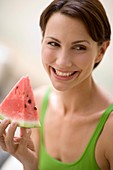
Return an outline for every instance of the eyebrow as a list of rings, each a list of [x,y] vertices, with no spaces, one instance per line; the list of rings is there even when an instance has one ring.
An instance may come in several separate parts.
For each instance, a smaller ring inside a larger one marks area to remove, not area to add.
[[[49,36],[48,36],[45,38],[49,38],[54,40],[60,43],[61,43],[59,40],[53,37]]]
[[[86,40],[79,40],[72,42],[73,45],[78,43],[82,43],[85,42],[89,44],[90,44],[90,42]]]
[[[85,42],[89,44],[90,44],[90,42],[86,40],[79,40],[72,42],[72,45]],[[48,38],[50,38],[58,42],[59,43],[61,43],[59,40],[53,37],[49,36],[45,37]]]

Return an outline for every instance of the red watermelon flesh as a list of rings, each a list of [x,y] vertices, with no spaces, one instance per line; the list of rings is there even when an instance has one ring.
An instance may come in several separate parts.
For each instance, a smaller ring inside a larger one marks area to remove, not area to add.
[[[0,105],[0,119],[8,118],[12,121],[16,121],[20,127],[25,127],[30,128],[39,127],[40,125],[38,111],[35,102],[33,91],[31,86],[29,77],[27,75],[26,77],[22,77],[16,84],[5,98],[1,104]]]

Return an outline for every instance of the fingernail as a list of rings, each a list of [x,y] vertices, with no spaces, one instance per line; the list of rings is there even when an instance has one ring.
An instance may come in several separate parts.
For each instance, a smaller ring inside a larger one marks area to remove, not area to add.
[[[11,121],[7,118],[6,117],[3,121],[3,123],[9,123]]]
[[[13,122],[12,121],[11,126],[16,127],[18,123],[17,122]]]

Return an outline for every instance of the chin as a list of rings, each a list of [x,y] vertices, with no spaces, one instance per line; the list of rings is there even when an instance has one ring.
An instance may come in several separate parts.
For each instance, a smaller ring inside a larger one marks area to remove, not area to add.
[[[55,90],[65,92],[69,90],[70,88],[70,86],[68,85],[56,83],[52,83],[53,86]]]

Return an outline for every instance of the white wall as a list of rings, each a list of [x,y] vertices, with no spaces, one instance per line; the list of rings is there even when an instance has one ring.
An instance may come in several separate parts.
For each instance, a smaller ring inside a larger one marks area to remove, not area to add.
[[[15,71],[16,68],[17,70],[17,74],[21,75],[24,74],[29,74],[31,78],[34,82],[34,84],[39,84],[48,82],[48,79],[42,67],[41,62],[40,52],[41,46],[40,47],[41,36],[40,29],[38,25],[38,22],[40,14],[42,10],[51,0],[35,0],[37,1],[29,0],[0,0],[0,41],[4,43],[6,45],[10,47],[13,52],[13,57],[11,61],[15,64],[13,66]],[[112,53],[113,45],[113,40],[111,40],[111,45],[108,50],[103,61],[97,69],[95,70],[94,75],[97,81],[101,84],[106,88],[113,92],[113,82],[112,69],[113,57]],[[101,0],[104,5],[108,15],[109,16],[112,27],[113,29],[113,15],[112,8],[113,10],[112,0]]]
[[[113,1],[111,0],[100,0],[104,6],[106,10],[108,17],[110,21],[112,32],[111,43],[108,49],[102,62],[99,67],[95,70],[94,75],[94,76],[98,83],[99,82],[104,87],[111,92],[113,92],[113,51],[112,53],[113,49],[113,4],[112,6]]]

